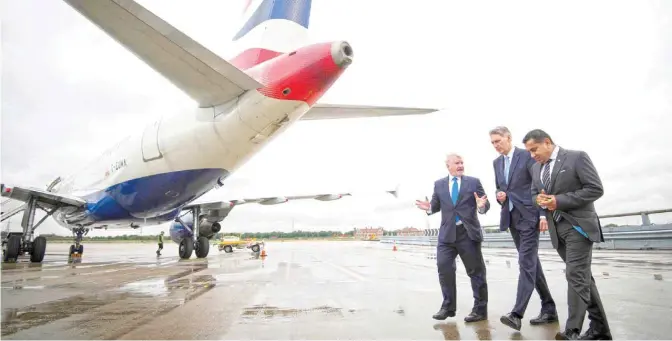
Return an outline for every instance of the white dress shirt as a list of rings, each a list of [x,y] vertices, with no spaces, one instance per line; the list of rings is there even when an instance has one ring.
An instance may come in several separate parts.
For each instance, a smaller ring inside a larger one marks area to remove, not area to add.
[[[448,179],[448,189],[449,195],[452,200],[452,194],[453,178],[457,178],[457,186],[458,196],[461,189],[461,177],[458,177],[449,174]],[[481,208],[477,208],[479,213],[484,214],[485,207]],[[460,220],[456,222],[456,225],[461,225],[464,223]],[[431,214],[431,204],[430,207],[427,211],[428,214]]]

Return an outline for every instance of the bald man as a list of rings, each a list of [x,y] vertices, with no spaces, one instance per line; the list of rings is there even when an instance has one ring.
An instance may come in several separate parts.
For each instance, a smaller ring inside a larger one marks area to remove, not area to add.
[[[467,322],[475,322],[487,319],[487,306],[488,296],[485,264],[481,250],[481,244],[483,239],[481,226],[476,213],[485,214],[490,209],[490,204],[479,179],[464,175],[464,165],[462,156],[452,153],[446,156],[446,165],[449,175],[435,182],[431,201],[416,201],[416,206],[430,215],[440,211],[442,217],[437,246],[437,264],[443,299],[440,310],[433,315],[433,319],[442,320],[455,316],[456,308],[456,277],[455,259],[459,255],[470,279],[473,292],[474,304],[471,313],[463,319]]]

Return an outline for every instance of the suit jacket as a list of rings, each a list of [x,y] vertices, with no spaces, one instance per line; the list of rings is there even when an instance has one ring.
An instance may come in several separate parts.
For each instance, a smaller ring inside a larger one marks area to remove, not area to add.
[[[509,202],[512,202],[514,207],[521,213],[522,219],[516,222],[517,229],[537,228],[539,216],[543,211],[534,205],[530,192],[533,175],[533,169],[535,162],[527,151],[515,147],[510,165],[508,183],[505,174],[505,156],[501,155],[493,161],[496,185],[496,192],[502,191],[506,193],[507,199],[502,203],[497,202],[501,205],[500,220],[500,231],[506,231],[511,225],[510,219]]]
[[[556,195],[557,210],[560,215],[574,226],[578,226],[587,234],[589,239],[594,242],[604,242],[602,228],[593,203],[603,195],[603,187],[596,169],[587,153],[581,151],[567,150],[559,147],[558,156],[551,174],[550,187],[546,194]],[[536,206],[536,197],[544,187],[541,181],[541,175],[542,165],[536,162],[533,169],[533,184],[531,188],[532,199]],[[551,239],[554,248],[558,248],[557,234],[553,220],[552,211],[544,210],[548,222]]]
[[[430,204],[430,211],[427,213],[430,215],[440,211],[442,215],[441,224],[438,237],[439,243],[453,243],[456,239],[456,213],[460,218],[470,239],[477,242],[481,242],[483,238],[481,226],[477,216],[477,207],[473,192],[476,192],[481,198],[485,193],[479,179],[468,176],[462,176],[458,198],[455,205],[453,205],[451,195],[451,185],[448,177],[437,180],[434,185],[434,190]],[[487,213],[491,205],[488,199],[485,206],[481,211],[482,214]]]

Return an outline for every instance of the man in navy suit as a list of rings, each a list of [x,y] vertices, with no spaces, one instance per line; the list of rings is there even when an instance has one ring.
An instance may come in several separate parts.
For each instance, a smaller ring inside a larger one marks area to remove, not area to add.
[[[493,129],[489,132],[492,145],[500,155],[493,162],[496,185],[496,200],[501,205],[500,224],[500,230],[505,231],[509,229],[518,253],[519,274],[516,300],[512,311],[508,314],[501,317],[500,322],[514,329],[521,330],[521,321],[533,291],[536,289],[541,299],[541,312],[537,317],[530,320],[531,324],[536,325],[554,322],[558,321],[556,306],[549,289],[538,257],[540,209],[534,206],[530,189],[532,184],[532,171],[535,161],[526,150],[513,147],[510,131],[505,127],[501,126]]]
[[[456,272],[455,261],[458,254],[464,264],[467,274],[470,278],[473,292],[474,304],[471,313],[465,317],[465,322],[474,322],[487,319],[487,306],[488,296],[485,264],[481,251],[481,243],[483,239],[481,227],[476,213],[485,214],[489,209],[490,205],[479,179],[463,175],[464,167],[462,158],[456,154],[449,154],[446,160],[449,176],[436,181],[431,201],[416,201],[417,207],[426,211],[428,215],[441,211],[442,217],[437,246],[437,264],[440,284],[443,296],[443,301],[440,309],[432,318],[440,320],[455,316],[456,308]]]

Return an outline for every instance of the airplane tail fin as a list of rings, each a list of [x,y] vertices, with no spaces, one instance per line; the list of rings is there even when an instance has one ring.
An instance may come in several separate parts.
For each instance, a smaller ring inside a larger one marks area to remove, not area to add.
[[[307,44],[309,40],[308,32],[311,10],[312,0],[244,0],[243,7],[243,24],[239,31],[233,36],[234,56],[229,62],[238,68],[244,70],[285,53],[289,53]]]

